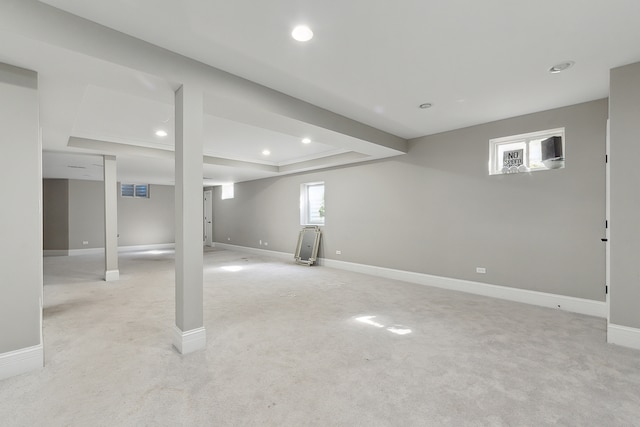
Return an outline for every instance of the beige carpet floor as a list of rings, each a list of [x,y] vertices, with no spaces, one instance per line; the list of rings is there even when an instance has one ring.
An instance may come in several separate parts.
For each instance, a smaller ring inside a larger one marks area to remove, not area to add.
[[[46,365],[45,369],[0,381],[0,426],[525,426],[557,425],[580,426],[640,426],[640,352],[606,344],[606,320],[570,313],[416,285],[322,267],[307,267],[271,258],[223,250],[205,252],[204,312],[208,343],[207,350],[182,357],[170,346],[174,316],[173,253],[144,252],[124,254],[120,257],[121,281],[101,282],[102,256],[45,257],[45,283],[44,336]]]

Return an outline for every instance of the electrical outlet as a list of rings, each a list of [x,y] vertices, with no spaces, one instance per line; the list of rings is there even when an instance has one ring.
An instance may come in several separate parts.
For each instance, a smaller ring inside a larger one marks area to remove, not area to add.
[[[229,241],[231,241],[231,238],[229,237],[226,239]]]
[[[336,250],[336,255],[341,255],[341,250]]]
[[[266,246],[268,246],[268,242],[265,241],[264,244]]]
[[[486,268],[482,267],[477,267],[476,269],[476,273],[485,274],[486,274]]]
[[[259,245],[262,245],[262,240],[259,240]]]
[[[88,245],[90,243],[87,241],[82,241],[83,246],[84,245]]]

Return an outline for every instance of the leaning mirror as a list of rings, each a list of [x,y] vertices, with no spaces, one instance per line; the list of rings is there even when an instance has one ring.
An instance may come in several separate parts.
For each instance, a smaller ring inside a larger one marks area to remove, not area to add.
[[[321,232],[319,226],[306,226],[300,231],[295,256],[295,263],[311,266],[316,261]]]

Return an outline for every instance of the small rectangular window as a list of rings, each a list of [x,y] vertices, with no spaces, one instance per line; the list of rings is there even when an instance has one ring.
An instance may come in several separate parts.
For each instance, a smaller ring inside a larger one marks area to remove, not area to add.
[[[132,184],[121,184],[121,196],[124,197],[134,197],[135,193],[134,192],[134,185]]]
[[[135,197],[147,198],[148,196],[148,186],[146,185],[135,185]]]
[[[301,222],[302,225],[325,225],[325,217],[324,182],[316,182],[314,183],[301,184],[300,206]]]
[[[221,194],[221,198],[222,200],[229,199],[233,199],[234,197],[234,185],[235,184],[232,183],[228,184],[224,184],[222,185]]]
[[[149,198],[148,184],[126,184],[122,183],[121,186],[121,197]]]
[[[489,171],[490,175],[539,171],[544,170],[564,168],[565,164],[565,135],[564,128],[549,130],[492,139],[490,141]]]

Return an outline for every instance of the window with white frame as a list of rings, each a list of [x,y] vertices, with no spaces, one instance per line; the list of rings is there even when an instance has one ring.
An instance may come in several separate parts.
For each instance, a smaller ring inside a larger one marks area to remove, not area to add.
[[[324,182],[315,182],[313,183],[306,183],[301,185],[300,204],[301,225],[325,225],[325,213],[324,190]]]
[[[149,198],[149,184],[127,184],[121,183],[121,197],[145,198]]]
[[[221,187],[221,198],[222,200],[229,199],[233,199],[234,197],[234,185],[235,184],[232,183],[228,184],[223,184]]]
[[[565,164],[565,133],[564,128],[548,130],[492,139],[490,141],[489,171],[490,175],[540,171],[545,170],[564,168]]]

